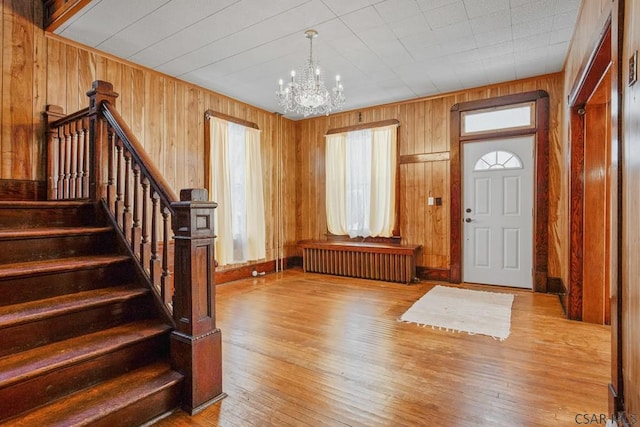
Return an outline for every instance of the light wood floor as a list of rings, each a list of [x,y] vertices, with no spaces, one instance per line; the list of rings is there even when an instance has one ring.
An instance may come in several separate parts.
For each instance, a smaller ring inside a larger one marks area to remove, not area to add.
[[[514,293],[511,335],[503,342],[486,336],[447,332],[400,322],[398,318],[436,282],[407,286],[382,282],[349,279],[288,270],[282,273],[217,286],[218,325],[222,329],[224,386],[228,397],[192,418],[180,410],[158,422],[157,426],[418,426],[573,426],[577,414],[607,414],[607,387],[610,369],[610,327],[565,320],[557,297],[507,288],[466,286],[485,290]]]

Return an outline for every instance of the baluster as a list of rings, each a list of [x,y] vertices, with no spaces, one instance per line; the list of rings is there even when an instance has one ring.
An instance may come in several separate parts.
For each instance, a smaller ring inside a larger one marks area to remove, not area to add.
[[[62,126],[59,130],[59,137],[60,141],[58,153],[58,163],[59,167],[58,182],[58,195],[57,199],[64,199],[64,185],[65,161],[66,143],[65,126]]]
[[[173,285],[169,267],[170,226],[169,217],[170,213],[168,208],[162,205],[163,227],[163,243],[162,264],[161,291],[162,299],[165,304],[170,305],[172,301],[173,293]]]
[[[129,150],[124,150],[124,158],[125,162],[124,171],[124,207],[122,217],[122,229],[126,240],[131,242],[131,231],[132,227],[131,208],[131,154]]]
[[[78,121],[74,121],[73,123],[70,123],[71,136],[70,159],[69,191],[69,198],[73,199],[77,198],[77,185],[76,187],[78,177],[77,173],[78,159],[78,136],[79,132],[78,125]]]
[[[140,250],[141,252],[141,239],[140,216],[140,197],[139,193],[140,187],[140,170],[139,165],[135,164],[133,166],[133,222],[131,232],[131,246],[136,256],[140,259],[141,257]]]
[[[109,128],[107,140],[107,190],[106,188],[107,205],[111,213],[115,214],[115,191],[116,193],[115,184],[115,163],[116,147],[115,134],[113,133],[111,128]]]
[[[116,221],[122,230],[123,224],[121,223],[123,208],[123,194],[122,171],[122,144],[120,140],[114,134],[116,151],[115,153],[116,159],[116,168],[115,172],[116,186],[116,193],[114,214]]]
[[[85,197],[83,185],[84,185],[84,179],[83,172],[85,159],[84,158],[85,133],[84,124],[82,118],[77,123],[78,128],[77,131],[78,136],[77,153],[77,167],[76,190],[77,194],[76,195],[77,198],[81,198]]]
[[[49,179],[50,180],[49,199],[58,199],[59,179],[59,153],[60,139],[58,135],[58,129],[57,129],[51,133],[48,144]]]
[[[82,122],[83,128],[84,149],[82,171],[82,178],[83,197],[88,198],[90,194],[89,190],[90,188],[90,178],[89,173],[90,153],[89,134],[88,130],[89,126],[89,122],[88,118],[84,118]]]
[[[160,279],[162,271],[161,270],[161,260],[159,259],[158,248],[158,221],[157,223],[158,209],[159,195],[154,191],[152,198],[151,225],[151,246],[150,269],[150,277],[152,282],[156,288],[160,289]]]
[[[65,161],[64,194],[64,198],[67,199],[71,198],[71,157],[73,141],[73,130],[71,127],[72,125],[70,123],[65,125]]]
[[[149,208],[149,201],[150,197],[149,190],[149,182],[148,178],[143,176],[142,181],[142,232],[142,239],[140,249],[140,257],[141,263],[146,272],[149,273],[150,253],[149,230],[149,219],[150,215]]]

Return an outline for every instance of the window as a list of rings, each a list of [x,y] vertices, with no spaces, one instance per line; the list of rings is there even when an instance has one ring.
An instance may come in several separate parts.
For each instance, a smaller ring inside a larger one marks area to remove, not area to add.
[[[371,236],[392,237],[396,218],[395,194],[397,162],[397,124],[393,125],[332,134],[327,135],[325,163],[326,189],[326,209],[328,230],[331,234],[367,237]]]
[[[500,169],[519,169],[523,168],[521,159],[516,154],[506,151],[493,151],[483,155],[475,164],[474,171],[482,171]]]
[[[461,135],[477,134],[492,131],[510,129],[526,129],[535,127],[535,103],[531,102],[530,103],[511,105],[504,107],[464,112],[461,115],[462,124]]]
[[[220,266],[265,258],[265,231],[263,183],[260,150],[260,130],[216,117],[209,117],[209,133],[211,164],[210,180],[211,198],[218,203],[214,216],[214,225],[217,236],[216,243],[216,259]]]

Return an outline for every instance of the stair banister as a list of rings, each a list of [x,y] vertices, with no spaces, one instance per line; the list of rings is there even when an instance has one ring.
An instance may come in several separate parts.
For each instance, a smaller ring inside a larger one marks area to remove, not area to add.
[[[48,176],[53,176],[49,191],[49,199],[69,199],[87,197],[97,202],[101,200],[121,233],[135,260],[145,273],[150,285],[159,295],[166,309],[171,312],[175,327],[170,340],[171,361],[174,369],[182,373],[185,377],[181,408],[192,414],[225,396],[222,390],[221,347],[221,334],[215,323],[214,244],[213,215],[216,204],[209,201],[206,189],[192,189],[182,190],[178,199],[137,139],[115,108],[116,93],[110,83],[96,80],[87,94],[89,98],[89,108],[60,119],[61,109],[53,107],[47,115],[49,125],[47,135],[49,145]],[[73,193],[69,189],[75,188],[75,178],[82,176],[87,179],[86,195]],[[89,163],[87,173],[70,169],[73,164],[77,170],[83,162]],[[78,143],[78,135],[83,135],[87,127],[87,146]],[[169,257],[169,241],[173,238],[175,246],[173,257]],[[60,130],[69,123],[72,135],[67,139],[63,136],[70,132]],[[89,154],[86,161],[80,160],[85,151]],[[157,238],[157,232],[163,234],[163,240]],[[162,241],[162,252],[158,247]]]

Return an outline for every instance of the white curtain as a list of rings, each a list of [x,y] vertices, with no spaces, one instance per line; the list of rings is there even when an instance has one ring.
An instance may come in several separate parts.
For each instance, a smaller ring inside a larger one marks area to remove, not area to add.
[[[397,167],[397,125],[338,134],[327,135],[325,162],[327,227],[332,234],[367,237],[372,236],[392,237],[395,220],[395,190]]]
[[[247,202],[246,217],[246,229],[247,233],[246,244],[246,259],[251,260],[261,259],[266,257],[265,220],[265,209],[263,191],[263,182],[260,145],[260,130],[249,128],[245,128],[245,175],[246,179],[245,196]]]
[[[371,235],[370,225],[371,201],[372,165],[372,150],[371,129],[351,132],[347,134],[346,175],[346,206],[347,232],[350,237],[362,236],[367,237]]]
[[[215,243],[215,258],[220,265],[233,263],[234,254],[232,228],[232,207],[230,201],[231,179],[228,158],[229,139],[228,134],[228,123],[224,120],[211,116],[210,121],[210,152],[212,169],[210,179],[211,199],[217,202],[218,206],[214,211],[214,229],[217,236]]]
[[[265,240],[264,200],[262,184],[262,172],[260,148],[260,131],[217,118],[212,116],[210,124],[211,158],[212,167],[210,188],[212,189],[212,199],[218,203],[214,218],[214,224],[216,235],[216,259],[220,265],[239,263],[266,257]]]
[[[344,167],[346,160],[346,147],[347,139],[345,133],[326,135],[325,173],[326,179],[325,187],[326,195],[326,210],[328,231],[333,234],[338,235],[347,235],[346,207],[346,168]]]
[[[373,129],[372,147],[371,200],[370,230],[372,235],[376,236],[391,237],[396,218],[396,211],[395,207],[396,195],[397,149],[397,126],[393,125]]]

